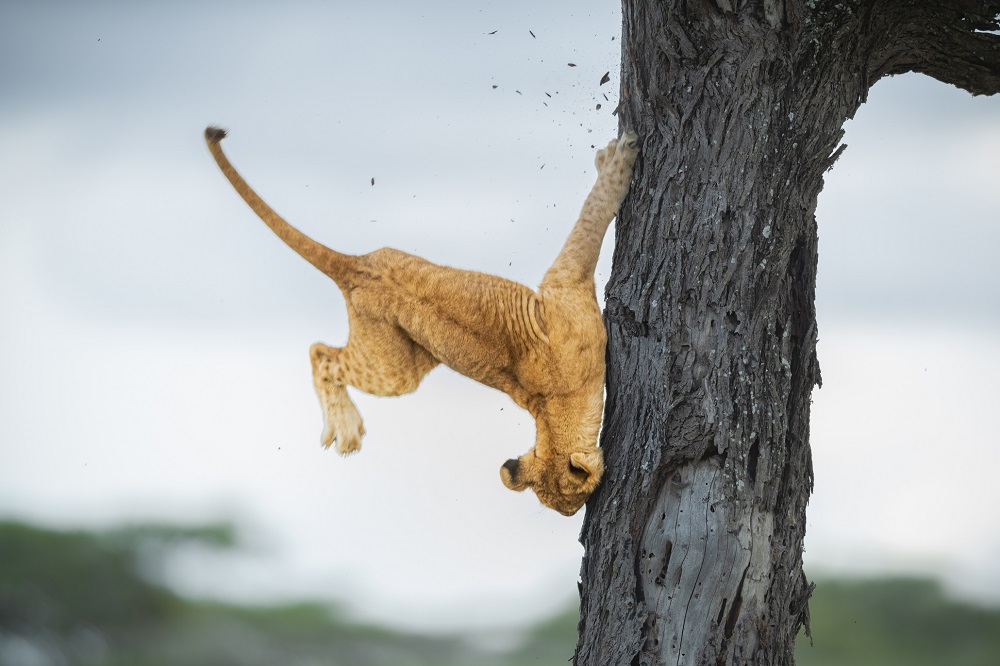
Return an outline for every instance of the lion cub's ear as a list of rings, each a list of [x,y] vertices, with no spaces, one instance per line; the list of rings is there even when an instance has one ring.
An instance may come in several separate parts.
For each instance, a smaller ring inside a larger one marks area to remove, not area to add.
[[[595,449],[591,451],[581,452],[573,452],[570,456],[570,463],[571,471],[585,477],[584,485],[589,485],[596,486],[604,472],[603,455],[600,449]]]

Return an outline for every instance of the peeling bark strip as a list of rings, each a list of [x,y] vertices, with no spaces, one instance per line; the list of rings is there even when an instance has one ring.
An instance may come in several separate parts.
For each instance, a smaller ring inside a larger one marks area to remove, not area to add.
[[[719,531],[720,526],[734,523],[733,516],[722,515],[729,510],[722,490],[724,461],[721,456],[710,456],[702,461],[680,468],[663,485],[649,518],[641,546],[638,574],[643,598],[649,613],[644,631],[645,641],[638,660],[639,665],[684,663],[687,658],[686,646],[715,645],[724,653],[744,610],[752,614],[764,601],[764,583],[770,571],[770,541],[774,527],[772,514],[753,514],[750,523],[737,523],[737,531]],[[752,651],[759,641],[756,627],[750,626],[746,636]]]
[[[855,113],[874,83],[886,75],[917,71],[980,95],[1000,92],[1000,43],[999,0],[623,0],[621,124],[639,134],[643,145],[632,190],[620,214],[605,317],[608,334],[607,399],[604,424],[605,481],[589,502],[584,526],[580,634],[574,663],[583,666],[657,666],[663,664],[793,664],[794,635],[807,623],[810,586],[801,570],[806,508],[813,481],[808,427],[811,390],[820,383],[814,298],[818,243],[814,213],[824,174],[841,154],[842,124]]]

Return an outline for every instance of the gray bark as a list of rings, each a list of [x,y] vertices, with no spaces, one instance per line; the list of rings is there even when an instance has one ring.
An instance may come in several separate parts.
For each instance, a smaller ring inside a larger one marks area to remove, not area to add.
[[[608,343],[607,400],[602,441],[607,472],[604,481],[589,503],[581,537],[585,552],[582,569],[580,634],[574,663],[587,666],[683,664],[792,664],[795,635],[808,621],[809,584],[802,569],[805,510],[813,482],[808,426],[811,390],[820,383],[814,298],[818,241],[814,213],[824,174],[840,155],[843,123],[854,114],[877,79],[890,74],[917,70],[980,95],[1000,91],[1000,39],[981,30],[997,28],[998,1],[715,0],[623,0],[621,125],[638,133],[642,146],[632,190],[618,218],[613,271],[606,290]]]

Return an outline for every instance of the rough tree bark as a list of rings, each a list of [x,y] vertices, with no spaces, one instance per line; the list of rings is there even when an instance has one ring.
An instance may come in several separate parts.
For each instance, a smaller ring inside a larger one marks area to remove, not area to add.
[[[633,187],[618,219],[613,271],[607,288],[608,394],[602,440],[607,470],[604,482],[589,502],[581,539],[586,549],[582,568],[580,633],[574,664],[590,666],[681,664],[792,664],[795,634],[807,623],[810,586],[801,568],[805,510],[812,484],[809,420],[811,390],[820,383],[814,293],[817,264],[817,232],[814,213],[824,174],[840,155],[843,123],[862,105],[871,86],[882,77],[916,70],[979,95],[1000,92],[1000,39],[997,35],[1000,0],[623,0],[621,126],[639,133],[642,149]]]

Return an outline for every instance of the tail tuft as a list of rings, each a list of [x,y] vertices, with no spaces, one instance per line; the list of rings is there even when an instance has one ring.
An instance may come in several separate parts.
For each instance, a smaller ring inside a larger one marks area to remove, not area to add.
[[[213,126],[208,126],[205,131],[205,137],[208,142],[212,144],[217,143],[227,136],[227,132],[223,129]]]

